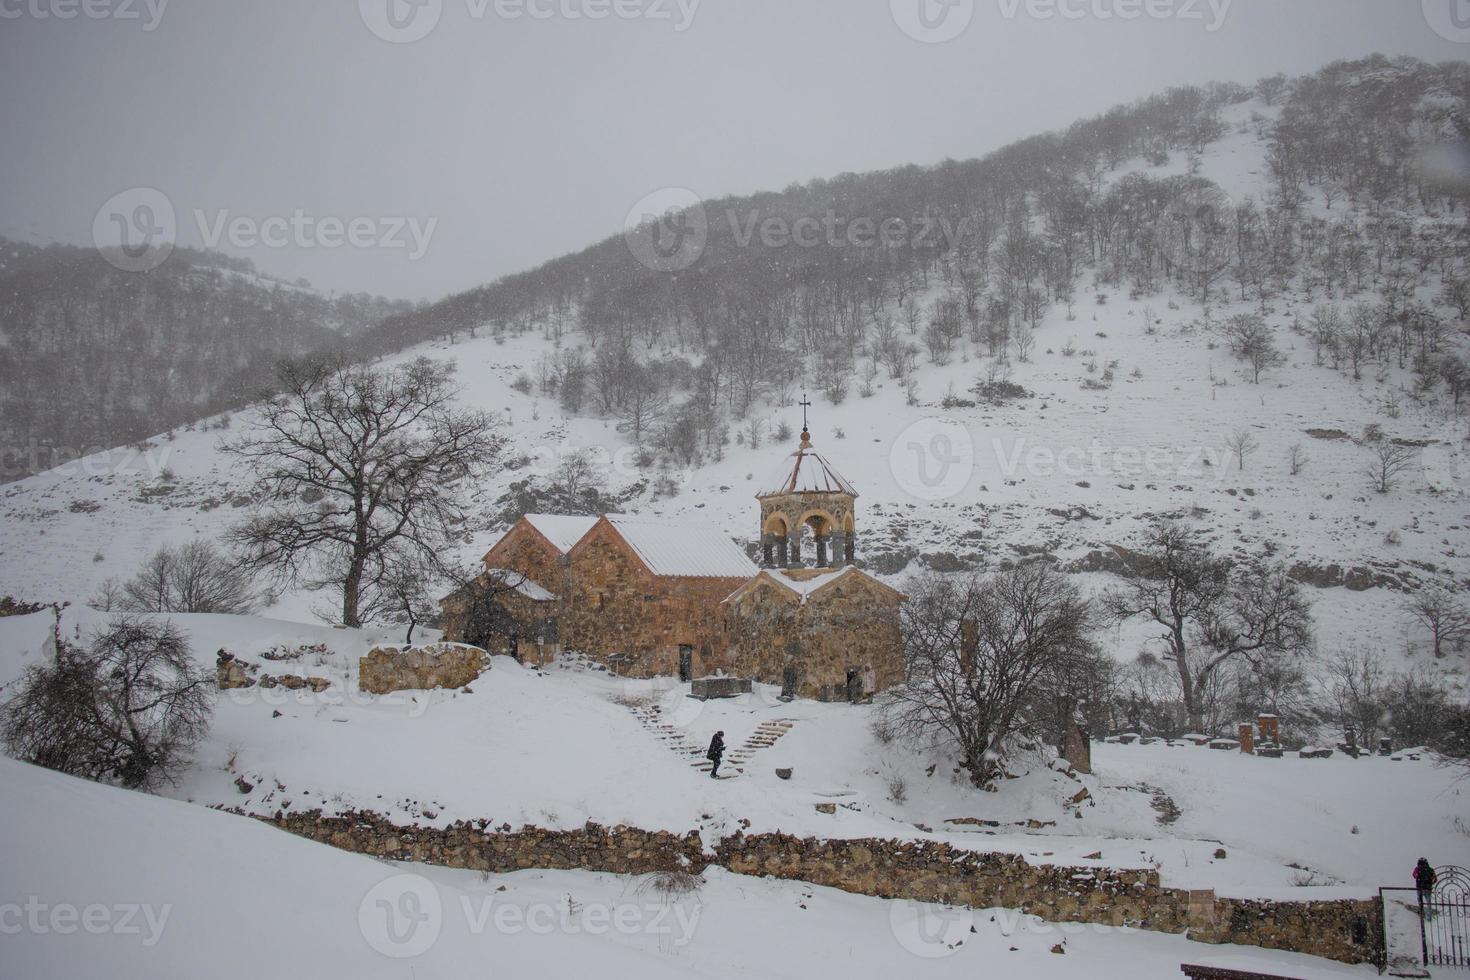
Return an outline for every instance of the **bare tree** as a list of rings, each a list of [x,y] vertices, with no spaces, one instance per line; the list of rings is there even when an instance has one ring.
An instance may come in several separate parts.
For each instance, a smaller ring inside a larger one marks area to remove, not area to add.
[[[424,560],[423,556],[411,553],[390,555],[378,567],[382,574],[372,589],[364,590],[365,599],[362,611],[365,622],[383,618],[406,628],[405,644],[412,644],[415,629],[420,625],[432,621],[437,614],[437,603],[434,597],[435,586],[445,577],[443,569],[434,562]]]
[[[1141,617],[1161,628],[1158,638],[1164,645],[1163,659],[1174,665],[1181,696],[1191,727],[1204,727],[1204,705],[1207,688],[1224,665],[1241,658],[1249,662],[1306,654],[1314,643],[1309,601],[1281,566],[1232,571],[1232,561],[1216,557],[1183,526],[1163,521],[1150,530],[1140,564],[1130,570],[1126,584],[1105,594],[1104,607],[1117,623]]]
[[[642,366],[627,387],[622,408],[619,413],[622,429],[630,434],[636,443],[641,445],[646,434],[658,424],[668,406],[668,396],[651,370]]]
[[[861,373],[862,381],[859,390],[860,396],[865,398],[872,397],[875,392],[875,382],[879,372],[878,364],[875,357],[871,357],[864,361]]]
[[[988,578],[955,578],[930,574],[912,582],[902,616],[908,679],[905,685],[890,690],[881,701],[879,729],[924,745],[957,748],[975,786],[986,786],[1000,775],[1012,737],[1026,729],[1032,719],[1028,713],[1046,673],[1091,652],[1092,609],[1074,586],[1045,563],[1031,562]]]
[[[1404,472],[1413,464],[1417,457],[1416,451],[1411,448],[1386,441],[1378,444],[1374,447],[1373,459],[1367,470],[1373,490],[1381,494],[1390,493],[1397,485]]]
[[[1352,645],[1337,653],[1327,664],[1327,688],[1335,704],[1339,722],[1345,727],[1352,727],[1360,734],[1365,744],[1375,740],[1386,715],[1385,686],[1388,679],[1380,656],[1376,651],[1357,645]]]
[[[187,764],[189,753],[207,731],[212,705],[206,676],[197,669],[184,635],[170,624],[120,618],[95,637],[89,649],[78,648],[61,639],[59,627],[52,634],[53,659],[48,663],[30,667],[22,678],[18,693],[0,709],[0,734],[13,755],[50,768],[91,779],[115,779],[129,787],[152,787],[162,781],[173,782]]]
[[[758,416],[754,416],[747,421],[744,430],[747,443],[751,449],[760,449],[761,441],[766,425],[766,420]]]
[[[223,445],[257,481],[260,502],[253,517],[231,533],[254,567],[276,569],[287,581],[305,580],[311,587],[332,587],[340,592],[342,623],[354,627],[363,625],[364,587],[382,580],[390,555],[412,555],[434,561],[464,518],[458,488],[493,459],[502,443],[488,415],[456,409],[450,366],[422,359],[383,373],[333,360],[283,363],[278,374],[281,393],[264,403],[248,437]]]
[[[1023,324],[1017,328],[1012,337],[1018,362],[1027,364],[1035,348],[1036,343],[1034,330],[1027,325]]]
[[[1435,658],[1443,658],[1447,644],[1459,650],[1470,637],[1470,608],[1455,592],[1435,582],[1404,600],[1404,609],[1415,622],[1431,633],[1433,644],[1433,650]]]
[[[101,612],[109,612],[122,609],[125,601],[124,583],[114,577],[107,577],[99,586],[87,603],[89,607]]]
[[[1258,448],[1258,442],[1252,432],[1248,428],[1242,427],[1235,430],[1227,441],[1227,446],[1236,458],[1240,470],[1244,471],[1246,459]]]
[[[1263,371],[1283,363],[1285,358],[1277,348],[1273,331],[1260,316],[1252,314],[1240,314],[1230,318],[1226,325],[1226,334],[1232,353],[1252,369],[1254,383],[1258,384]]]
[[[1289,448],[1288,455],[1289,468],[1291,476],[1297,476],[1304,470],[1308,462],[1308,458],[1301,444],[1295,443]]]
[[[260,598],[253,586],[249,572],[237,559],[223,552],[207,541],[195,541],[176,547],[163,547],[153,554],[135,577],[122,585],[119,606],[133,612],[157,612],[247,614],[257,606]]]

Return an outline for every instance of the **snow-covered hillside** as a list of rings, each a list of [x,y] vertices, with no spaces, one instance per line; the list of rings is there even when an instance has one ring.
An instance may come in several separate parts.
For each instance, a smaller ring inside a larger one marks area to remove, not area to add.
[[[1313,589],[1321,648],[1331,653],[1353,640],[1398,658],[1426,643],[1401,612],[1403,592],[1431,582],[1463,585],[1470,577],[1470,461],[1465,420],[1444,402],[1415,399],[1412,372],[1392,366],[1367,370],[1361,382],[1316,363],[1310,342],[1291,328],[1308,319],[1314,304],[1295,291],[1272,299],[1267,318],[1287,359],[1255,383],[1228,350],[1221,331],[1231,313],[1256,311],[1259,304],[1217,300],[1208,307],[1168,289],[1145,298],[1083,285],[1071,319],[1060,303],[1047,312],[1028,363],[1012,362],[1009,378],[1035,395],[994,407],[944,407],[947,395],[964,399],[990,363],[978,346],[962,338],[951,363],[918,365],[916,404],[909,404],[901,384],[879,375],[870,398],[854,392],[837,406],[818,398],[811,424],[817,446],[859,490],[858,556],[896,577],[920,567],[991,567],[1021,555],[1045,554],[1083,572],[1106,568],[1110,545],[1135,546],[1144,527],[1161,515],[1181,517],[1213,532],[1221,550],[1285,561],[1310,582],[1339,584]],[[162,543],[217,537],[241,516],[249,480],[216,451],[225,431],[213,420],[151,441],[146,450],[119,449],[7,487],[0,495],[0,591],[35,601],[85,601],[106,577],[129,577],[146,554]],[[476,337],[412,348],[389,359],[395,363],[424,355],[456,362],[465,402],[502,418],[512,439],[504,458],[530,464],[502,472],[473,492],[481,528],[461,542],[461,558],[472,562],[491,542],[495,503],[512,481],[550,472],[570,453],[591,452],[613,492],[660,475],[637,467],[631,441],[610,418],[564,415],[556,401],[511,388],[555,350],[538,332],[494,335],[488,328]],[[676,473],[677,496],[647,490],[622,509],[706,521],[746,544],[759,536],[754,494],[796,444],[776,444],[770,435],[781,422],[800,427],[795,388],[785,404],[759,402],[750,416],[768,422],[758,449],[733,437],[720,460]],[[1237,203],[1266,196],[1266,123],[1277,110],[1252,100],[1223,113],[1227,134],[1204,147],[1196,167]],[[1357,439],[1376,424],[1385,436],[1418,446],[1415,463],[1390,494],[1372,492],[1367,471],[1374,450]],[[334,603],[298,593],[285,595],[270,615],[301,619]],[[1183,154],[1157,168],[1137,159],[1104,176],[1114,183],[1130,172],[1164,176],[1188,165]],[[1120,660],[1136,655],[1145,637],[1127,627],[1106,640]],[[1258,444],[1241,465],[1227,444],[1240,428]],[[1314,200],[1305,207],[1324,217],[1340,217],[1348,204]],[[1464,656],[1433,665],[1463,684]],[[1438,277],[1426,274],[1417,293],[1432,302]],[[1300,445],[1305,466],[1294,476],[1289,455]],[[1087,575],[1093,588],[1107,584],[1107,574]]]
[[[668,897],[651,888],[648,880],[578,872],[536,872],[490,875],[384,862],[315,845],[250,820],[85,782],[0,758],[0,838],[8,888],[0,903],[0,959],[7,977],[80,977],[104,973],[117,978],[308,976],[459,978],[476,969],[509,976],[802,977],[837,971],[852,977],[890,977],[925,959],[930,975],[960,977],[992,972],[1035,977],[1173,975],[1182,961],[1318,980],[1373,976],[1371,967],[1346,967],[1295,954],[1193,945],[1182,937],[1090,926],[1059,926],[1001,910],[953,910],[860,897],[816,886],[743,877],[710,868],[696,893]]]
[[[708,846],[739,830],[821,836],[934,839],[962,848],[1023,854],[1034,863],[1159,869],[1166,886],[1215,889],[1222,895],[1331,898],[1372,894],[1379,884],[1401,881],[1421,853],[1449,861],[1467,850],[1463,816],[1467,787],[1428,756],[1272,760],[1184,745],[1094,745],[1094,775],[1071,775],[1039,765],[991,793],[978,793],[952,762],[874,738],[871,706],[778,701],[774,687],[732,701],[697,702],[673,681],[625,680],[570,664],[536,672],[502,657],[467,691],[406,692],[380,698],[357,694],[357,658],[383,636],[246,617],[180,615],[168,618],[187,633],[202,668],[210,671],[218,648],[281,672],[328,678],[333,686],[321,694],[256,687],[219,693],[209,737],[180,784],[165,791],[183,800],[259,813],[372,810],[400,823],[444,826],[464,819],[575,830],[587,822],[701,833]],[[52,618],[43,613],[0,620],[0,686],[45,654]],[[718,729],[731,747],[725,778],[713,781],[698,766],[703,748]],[[84,637],[107,621],[98,613],[75,609],[64,617],[64,635]],[[768,748],[746,744],[761,726],[785,730]],[[306,647],[303,659],[264,661],[263,657]],[[793,768],[791,780],[778,779],[777,768]]]

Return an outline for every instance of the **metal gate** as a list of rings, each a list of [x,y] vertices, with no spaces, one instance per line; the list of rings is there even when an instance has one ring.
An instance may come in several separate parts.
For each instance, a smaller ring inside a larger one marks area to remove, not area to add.
[[[1434,887],[1427,896],[1422,896],[1424,943],[1424,961],[1426,966],[1470,967],[1470,872],[1459,866],[1446,866],[1436,869]]]
[[[1380,888],[1383,913],[1384,947],[1380,969],[1398,976],[1428,976],[1428,967],[1451,967],[1470,968],[1470,871],[1458,866],[1443,866],[1435,870],[1435,886],[1426,893],[1412,888]]]

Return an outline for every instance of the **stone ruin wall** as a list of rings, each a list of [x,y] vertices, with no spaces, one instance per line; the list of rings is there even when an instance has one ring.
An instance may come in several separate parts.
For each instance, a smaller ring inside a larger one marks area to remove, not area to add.
[[[1162,888],[1156,871],[1031,865],[1019,855],[966,851],[941,842],[882,839],[831,840],[774,833],[727,837],[707,852],[697,830],[682,834],[589,824],[577,830],[558,831],[526,826],[516,830],[484,820],[438,828],[402,827],[373,812],[329,816],[313,811],[259,818],[289,832],[342,849],[387,859],[498,873],[527,869],[585,870],[630,875],[721,867],[736,873],[803,881],[869,896],[986,908],[1017,908],[1048,921],[1091,923],[1189,935],[1192,940],[1213,944],[1232,943],[1304,953],[1352,964],[1375,960],[1382,916],[1376,899],[1287,902],[1217,898],[1213,892]]]

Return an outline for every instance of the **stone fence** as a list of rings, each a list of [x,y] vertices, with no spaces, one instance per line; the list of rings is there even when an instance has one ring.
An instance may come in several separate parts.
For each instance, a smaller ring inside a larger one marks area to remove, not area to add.
[[[1094,923],[1172,933],[1188,932],[1190,939],[1208,943],[1234,943],[1310,954],[1349,963],[1376,961],[1382,914],[1376,899],[1288,902],[1218,898],[1213,892],[1163,888],[1156,871],[1032,865],[1019,855],[963,850],[942,842],[883,839],[828,840],[779,834],[737,835],[723,839],[708,853],[697,831],[681,834],[593,824],[567,831],[460,822],[446,828],[402,827],[370,811],[331,817],[312,811],[260,818],[294,834],[347,850],[387,859],[498,873],[527,869],[584,870],[633,875],[680,870],[698,873],[712,864],[743,874],[804,881],[867,896],[969,906],[1015,908],[1049,921]]]

